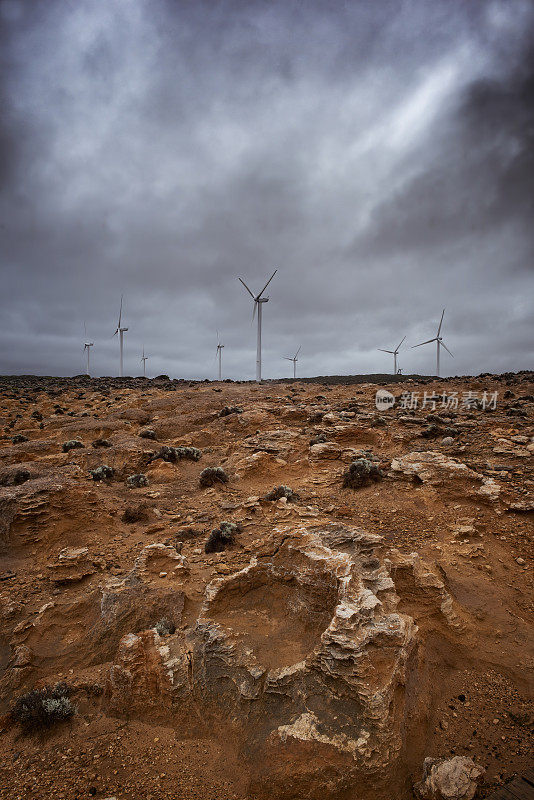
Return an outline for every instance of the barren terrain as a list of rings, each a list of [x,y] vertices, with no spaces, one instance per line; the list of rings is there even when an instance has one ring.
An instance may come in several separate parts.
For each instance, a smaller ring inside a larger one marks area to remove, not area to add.
[[[343,798],[347,800],[410,800],[425,757],[469,756],[486,770],[479,791],[482,798],[532,765],[533,665],[534,374],[426,380],[405,377],[385,386],[398,398],[393,409],[378,411],[375,404],[376,383],[346,379],[255,384],[102,379],[0,378],[0,732],[0,798],[61,798],[181,799]],[[20,694],[64,680],[77,714],[49,728],[24,731],[9,711]],[[382,473],[358,488],[344,487],[344,472],[359,458]],[[238,526],[216,552],[204,552],[209,535],[225,521]],[[207,467],[222,467],[229,479],[201,489],[198,476]],[[163,446],[201,450],[198,462],[189,450],[184,457],[158,453]],[[495,411],[471,401],[484,393],[498,392]],[[419,392],[417,409],[402,408],[401,393]],[[444,407],[442,393],[457,392],[459,407]],[[296,495],[265,499],[278,486],[289,487]],[[95,481],[89,471],[105,465],[114,473]],[[127,477],[146,474],[148,484],[130,488]]]

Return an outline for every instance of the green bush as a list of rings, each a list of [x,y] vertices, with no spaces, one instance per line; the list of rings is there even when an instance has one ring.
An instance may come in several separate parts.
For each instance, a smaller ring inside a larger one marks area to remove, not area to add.
[[[126,485],[130,488],[139,488],[148,486],[149,481],[145,474],[139,473],[127,477],[126,481]]]
[[[382,479],[384,475],[376,463],[364,458],[359,458],[352,462],[343,476],[343,487],[356,489]]]
[[[299,495],[295,492],[289,487],[284,485],[280,485],[267,494],[264,499],[270,501],[275,501],[283,497],[287,498],[288,502],[294,502],[299,499]]]
[[[35,689],[20,696],[15,702],[11,710],[11,716],[14,721],[20,724],[24,730],[28,730],[50,727],[73,716],[76,712],[76,708],[69,699],[69,687],[64,683],[59,683],[52,687],[47,687],[40,689]]]
[[[199,482],[202,488],[210,487],[217,483],[227,483],[229,479],[225,471],[220,467],[207,467],[200,474]]]
[[[170,635],[176,632],[176,627],[173,622],[164,617],[156,623],[154,627],[159,636],[164,636]]]
[[[84,448],[84,444],[78,440],[69,440],[63,444],[62,449],[64,453],[66,453],[73,449]]]
[[[229,522],[222,522],[219,527],[213,530],[212,531],[205,545],[205,553],[220,552],[224,551],[227,545],[233,543],[236,534],[240,532],[240,526],[235,523]]]
[[[160,448],[160,450],[153,454],[150,461],[153,461],[160,458],[164,461],[174,463],[179,460],[184,459],[191,460],[196,462],[201,458],[202,452],[198,449],[194,447],[188,447],[184,446],[174,447],[165,445]]]
[[[102,465],[94,470],[89,470],[90,474],[94,481],[101,481],[107,479],[111,479],[114,474],[114,469],[106,465]]]

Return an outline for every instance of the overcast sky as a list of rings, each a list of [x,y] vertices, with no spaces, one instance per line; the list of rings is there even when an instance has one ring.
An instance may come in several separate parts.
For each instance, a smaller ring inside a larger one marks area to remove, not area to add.
[[[442,336],[455,358],[443,352],[442,371],[448,375],[534,368],[533,168],[534,112],[534,4],[525,0],[289,0],[256,2],[241,0],[0,0],[2,99],[1,164],[0,373],[76,374],[84,371],[84,319],[91,342],[93,374],[118,374],[117,321],[120,297],[124,292],[125,374],[143,374],[139,361],[143,344],[149,357],[146,374],[196,378],[215,377],[216,330],[221,331],[225,377],[254,378],[256,329],[252,324],[252,302],[237,277],[258,291],[277,267],[264,310],[264,377],[290,376],[293,365],[281,359],[301,347],[300,375],[390,371],[393,359],[376,348],[393,349],[405,334],[407,346],[435,336],[442,307],[446,307]],[[399,364],[405,372],[435,373],[435,345],[400,351]]]

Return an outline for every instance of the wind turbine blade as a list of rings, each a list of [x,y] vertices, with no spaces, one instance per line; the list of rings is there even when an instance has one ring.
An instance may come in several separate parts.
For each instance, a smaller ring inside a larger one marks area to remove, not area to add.
[[[255,298],[255,296],[245,282],[240,278],[238,278],[238,279],[249,293],[254,300]]]
[[[277,271],[277,269],[275,269],[275,270],[267,282],[262,290],[258,295],[258,298],[260,298],[263,294],[265,291],[267,287],[274,277]]]
[[[443,342],[442,340],[440,343],[452,357],[454,357],[452,353],[446,346]]]
[[[117,329],[119,330],[121,326],[122,309],[123,299],[123,295],[121,295],[120,307],[119,318]]]
[[[436,341],[437,337],[434,337],[433,339],[425,341],[425,342],[412,346],[412,349],[416,347],[418,347]]]
[[[384,349],[378,348],[379,351],[388,353],[392,354],[395,352],[393,351],[392,351]]]
[[[258,302],[255,298],[254,301],[254,306],[253,310],[252,321],[254,321],[256,314],[256,313]]]
[[[293,361],[293,359],[289,357],[283,357],[284,361],[285,360]]]
[[[301,349],[301,347],[300,345],[296,353],[294,358],[296,359],[297,358],[299,353]]]
[[[442,312],[442,314],[438,329],[437,336],[438,337],[439,337],[442,325],[445,309],[445,307]]]
[[[394,352],[398,352],[402,344],[406,338],[406,336],[405,335],[399,344]]]

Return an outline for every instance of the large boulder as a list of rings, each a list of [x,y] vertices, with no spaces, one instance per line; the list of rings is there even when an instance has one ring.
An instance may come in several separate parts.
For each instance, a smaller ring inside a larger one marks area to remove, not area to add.
[[[192,626],[162,640],[153,632],[124,637],[109,675],[105,696],[115,713],[129,713],[133,704],[152,713],[157,706],[148,690],[161,693],[163,709],[172,706],[175,722],[185,729],[192,724],[191,707],[232,745],[249,767],[254,797],[303,798],[318,800],[365,780],[382,781],[392,777],[401,748],[407,663],[414,647],[417,628],[412,618],[397,611],[398,598],[387,566],[375,555],[382,538],[353,527],[330,525],[319,529],[299,528],[289,535],[271,559],[254,559],[241,571],[214,579],[207,587],[204,602]]]

